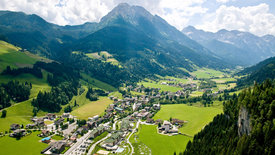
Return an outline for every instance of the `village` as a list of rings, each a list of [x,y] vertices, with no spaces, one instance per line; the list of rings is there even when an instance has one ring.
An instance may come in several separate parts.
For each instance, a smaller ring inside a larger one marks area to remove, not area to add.
[[[63,154],[67,155],[90,154],[105,154],[122,152],[125,149],[120,145],[123,143],[127,143],[131,146],[129,139],[132,134],[138,130],[139,124],[156,125],[157,134],[170,135],[184,134],[179,132],[179,128],[183,126],[188,121],[175,118],[171,118],[168,120],[153,119],[153,117],[161,108],[162,101],[174,101],[178,99],[186,100],[193,91],[201,91],[208,92],[207,96],[215,97],[223,91],[221,91],[212,93],[212,90],[204,89],[202,90],[197,84],[193,83],[187,84],[177,83],[172,79],[166,79],[167,82],[161,82],[160,85],[166,85],[183,88],[175,92],[166,91],[162,91],[158,88],[151,88],[140,85],[133,86],[131,85],[127,86],[122,90],[120,90],[123,95],[123,99],[109,95],[109,99],[113,101],[105,110],[104,114],[90,117],[86,120],[81,120],[67,112],[59,116],[50,112],[43,117],[35,117],[31,118],[32,124],[28,124],[25,126],[18,124],[11,124],[9,136],[18,139],[31,133],[34,131],[41,131],[37,136],[41,137],[40,142],[48,144],[49,145],[45,149],[41,150],[41,154]],[[107,151],[95,152],[94,150],[97,145]],[[142,95],[131,95],[132,91],[144,94]],[[61,140],[55,140],[53,136],[59,136]],[[131,155],[134,151],[132,146],[132,148]]]
[[[110,99],[114,101],[112,105],[111,103],[105,111],[104,115],[100,116],[98,115],[88,118],[88,120],[79,120],[74,116],[69,113],[64,113],[60,116],[50,113],[47,114],[43,117],[34,117],[30,120],[34,123],[25,126],[18,124],[11,124],[9,136],[19,139],[22,137],[32,133],[32,131],[40,131],[41,133],[37,136],[41,137],[41,143],[45,143],[49,145],[43,150],[41,150],[41,154],[63,154],[67,155],[80,154],[92,154],[95,146],[99,145],[107,151],[102,151],[97,154],[104,154],[122,152],[124,148],[120,147],[121,142],[131,143],[127,139],[131,133],[136,132],[139,124],[148,124],[146,125],[154,124],[158,126],[157,131],[160,134],[174,135],[179,134],[178,129],[186,122],[183,120],[172,118],[169,120],[155,120],[151,118],[160,110],[161,105],[155,101],[160,99],[167,95],[172,98],[174,96],[180,97],[185,95],[184,90],[173,93],[171,92],[160,92],[159,89],[151,88],[146,88],[139,86],[135,88],[129,86],[127,87],[136,91],[148,92],[146,93],[149,95],[133,96],[125,94],[123,100],[113,96],[109,96]],[[106,136],[99,140],[94,140],[105,132],[109,133]],[[63,138],[57,141],[51,138],[56,135],[57,135]],[[47,124],[44,122],[52,122],[51,124]]]

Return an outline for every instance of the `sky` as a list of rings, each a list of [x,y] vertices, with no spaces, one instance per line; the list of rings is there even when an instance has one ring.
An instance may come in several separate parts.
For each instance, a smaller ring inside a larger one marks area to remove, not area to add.
[[[154,15],[157,15],[163,18],[170,24],[174,26],[179,30],[181,30],[185,27],[191,25],[197,28],[207,31],[215,32],[221,29],[234,30],[247,31],[259,36],[270,34],[275,35],[275,0],[0,0],[0,10],[21,11],[30,14],[37,14],[46,20],[46,21],[60,25],[78,25],[87,22],[99,22],[101,18],[109,12],[120,3],[127,3],[131,5],[138,5],[143,7]]]

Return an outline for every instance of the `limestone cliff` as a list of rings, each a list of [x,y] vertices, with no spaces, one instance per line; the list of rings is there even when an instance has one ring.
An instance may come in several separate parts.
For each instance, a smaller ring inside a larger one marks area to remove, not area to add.
[[[245,107],[241,107],[239,112],[238,123],[238,132],[239,136],[245,135],[243,134],[249,135],[252,129],[250,122],[250,116],[248,111]]]

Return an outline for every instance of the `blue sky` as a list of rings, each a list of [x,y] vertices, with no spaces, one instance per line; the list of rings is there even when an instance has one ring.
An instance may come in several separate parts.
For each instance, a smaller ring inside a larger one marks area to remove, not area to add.
[[[73,25],[82,24],[86,22],[99,22],[101,18],[105,15],[120,3],[125,2],[131,5],[137,5],[142,6],[154,15],[158,15],[180,30],[189,25],[195,26],[197,28],[214,32],[222,29],[248,31],[259,36],[270,34],[275,35],[275,0],[0,0],[0,10],[22,11],[28,14],[36,14],[50,22],[61,25]]]

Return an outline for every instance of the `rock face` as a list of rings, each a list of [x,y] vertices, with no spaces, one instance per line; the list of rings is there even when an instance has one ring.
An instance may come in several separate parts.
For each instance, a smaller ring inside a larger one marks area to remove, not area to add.
[[[240,136],[245,135],[243,134],[249,135],[251,131],[250,118],[250,116],[247,109],[245,107],[241,107],[240,110],[238,120],[238,135]]]

